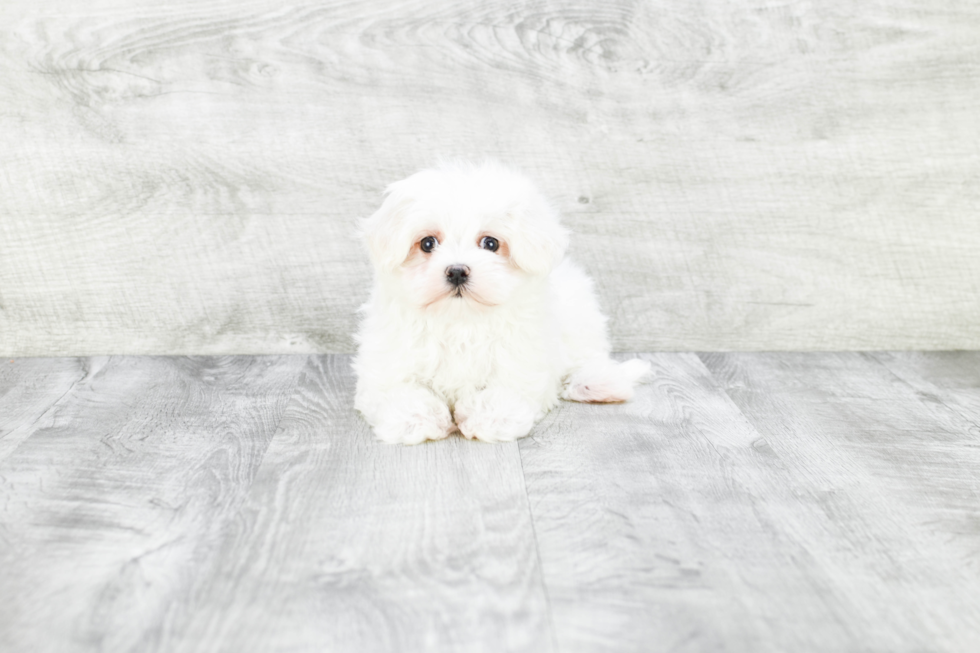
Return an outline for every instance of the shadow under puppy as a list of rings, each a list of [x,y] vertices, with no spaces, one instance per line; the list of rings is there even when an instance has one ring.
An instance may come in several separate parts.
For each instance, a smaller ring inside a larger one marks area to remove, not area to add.
[[[374,284],[357,339],[358,352],[353,365],[358,378],[355,405],[383,442],[412,444],[444,438],[457,430],[467,437],[496,443],[520,438],[561,399],[591,402],[620,402],[631,398],[634,385],[649,372],[649,364],[636,358],[619,364],[611,359],[604,317],[600,312],[590,277],[564,257],[569,237],[556,211],[527,178],[492,161],[477,165],[456,162],[424,170],[391,185],[380,209],[362,223],[375,273]]]

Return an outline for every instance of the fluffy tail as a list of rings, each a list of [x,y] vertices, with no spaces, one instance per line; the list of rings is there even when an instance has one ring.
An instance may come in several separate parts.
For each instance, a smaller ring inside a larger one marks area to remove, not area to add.
[[[635,385],[643,381],[650,371],[651,367],[647,361],[632,359],[621,363],[604,357],[591,360],[571,373],[567,380],[567,384],[562,394],[563,398],[574,401],[599,403],[622,402],[632,398]]]

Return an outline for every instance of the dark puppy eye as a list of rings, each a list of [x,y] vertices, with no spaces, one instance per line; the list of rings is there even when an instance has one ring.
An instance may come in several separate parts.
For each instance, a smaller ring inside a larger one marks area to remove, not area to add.
[[[427,236],[420,241],[420,247],[423,252],[427,253],[431,253],[434,249],[438,242],[436,238],[432,236]]]
[[[499,246],[499,241],[491,236],[486,236],[481,239],[480,244],[481,247],[489,251],[494,252],[498,250]]]

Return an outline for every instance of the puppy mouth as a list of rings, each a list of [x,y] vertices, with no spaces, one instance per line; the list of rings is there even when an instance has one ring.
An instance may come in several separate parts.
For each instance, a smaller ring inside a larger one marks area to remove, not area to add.
[[[469,287],[468,279],[463,279],[461,282],[449,284],[450,288],[450,295],[457,298],[464,298],[464,291],[466,291],[466,296],[473,297],[473,294]]]
[[[427,308],[442,301],[458,299],[471,299],[476,302],[481,304],[485,303],[468,291],[464,294],[465,285],[462,285],[449,288],[448,292],[444,291],[423,305]]]
[[[478,304],[489,307],[495,306],[495,303],[490,302],[469,290],[467,284],[463,284],[451,288],[447,294],[443,294],[433,299],[424,305],[426,308],[448,298],[470,300]]]
[[[479,296],[479,295],[469,291],[464,294],[463,290],[467,287],[464,285],[456,288],[451,294],[451,297],[471,300],[475,303],[490,307],[497,305]]]

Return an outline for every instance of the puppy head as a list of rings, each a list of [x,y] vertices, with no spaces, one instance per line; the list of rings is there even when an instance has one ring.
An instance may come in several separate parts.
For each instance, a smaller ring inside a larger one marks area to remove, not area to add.
[[[567,231],[560,225],[557,213],[526,178],[495,163],[476,165],[454,163],[422,171],[391,185],[380,209],[362,224],[376,273],[400,280],[405,297],[414,304],[425,307],[441,302],[463,301],[492,306],[504,303],[516,288],[534,278],[547,275],[563,258],[568,242]]]

